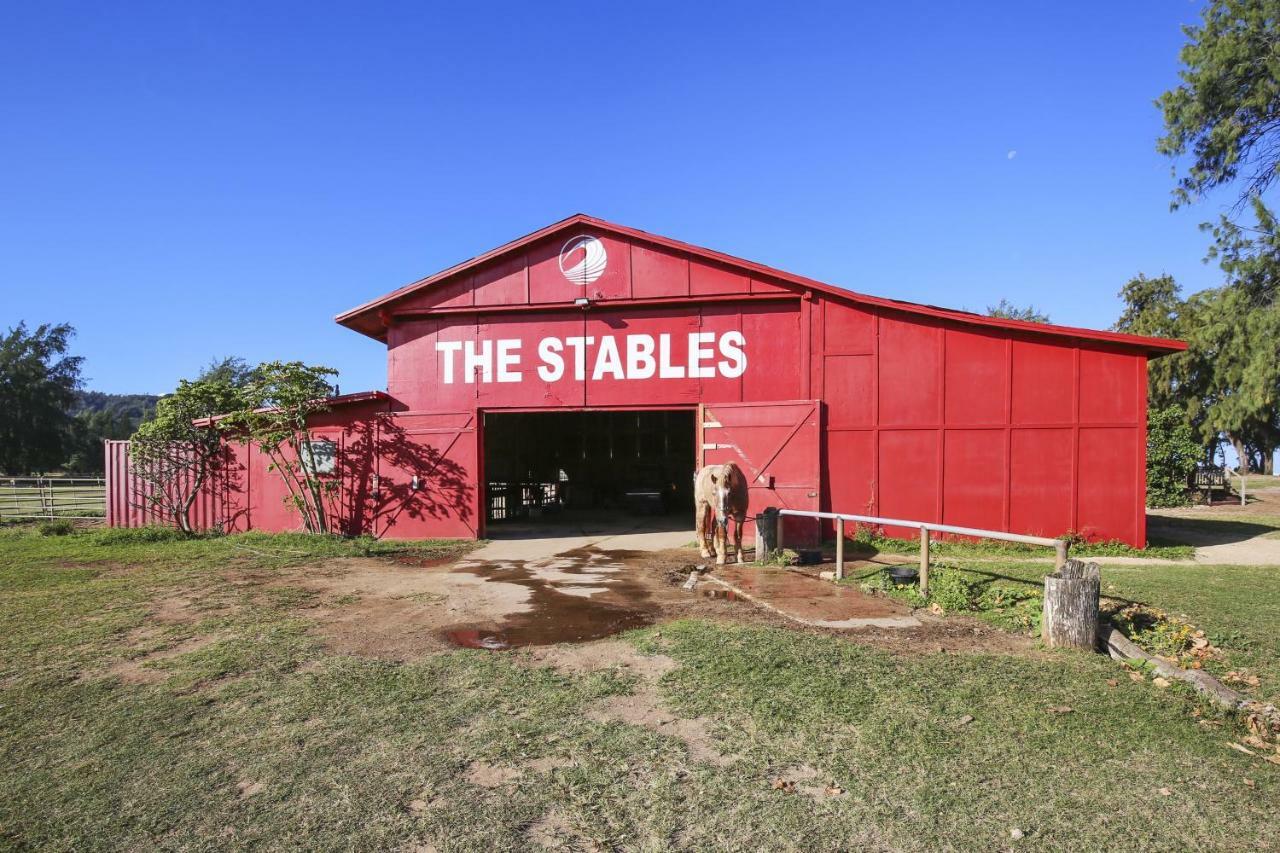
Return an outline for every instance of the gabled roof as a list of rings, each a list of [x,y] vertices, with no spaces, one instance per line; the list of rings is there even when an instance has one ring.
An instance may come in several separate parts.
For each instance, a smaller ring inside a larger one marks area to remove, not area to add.
[[[583,214],[577,214],[444,270],[406,285],[381,297],[337,315],[336,322],[379,340],[385,340],[382,316],[395,302],[504,256],[517,253],[529,246],[563,231],[588,227],[597,231],[657,246],[793,286],[799,292],[807,290],[852,303],[920,315],[974,326],[1017,331],[1042,336],[1102,342],[1133,348],[1157,356],[1187,349],[1183,341],[1106,331],[989,317],[969,312],[863,294],[701,247],[613,223]]]

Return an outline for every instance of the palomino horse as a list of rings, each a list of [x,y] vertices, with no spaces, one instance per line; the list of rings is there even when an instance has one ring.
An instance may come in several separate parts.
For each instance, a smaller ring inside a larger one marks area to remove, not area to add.
[[[749,500],[748,487],[745,477],[736,464],[731,463],[705,466],[696,473],[694,481],[696,530],[702,558],[709,558],[714,548],[717,565],[724,565],[727,557],[728,519],[734,519],[734,548],[738,563],[743,563],[742,536]],[[709,533],[714,534],[714,542],[710,541]],[[712,532],[707,529],[711,526],[715,527]]]

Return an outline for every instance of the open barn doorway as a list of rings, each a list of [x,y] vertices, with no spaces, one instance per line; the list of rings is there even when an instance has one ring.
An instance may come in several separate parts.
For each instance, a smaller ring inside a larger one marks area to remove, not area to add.
[[[483,416],[483,443],[485,479],[486,535],[492,538],[535,536],[570,532],[603,533],[643,527],[655,530],[693,529],[692,481],[696,465],[696,412],[689,410],[486,412]]]

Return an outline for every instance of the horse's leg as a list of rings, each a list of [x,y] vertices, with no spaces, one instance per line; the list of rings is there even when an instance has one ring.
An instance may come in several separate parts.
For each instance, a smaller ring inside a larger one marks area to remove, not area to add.
[[[700,550],[700,556],[705,559],[711,556],[708,546],[708,533],[706,529],[706,515],[710,505],[698,498],[695,505],[695,524],[697,540]]]
[[[738,564],[742,564],[745,562],[743,554],[742,542],[743,532],[743,527],[745,520],[745,516],[735,517],[734,544]]]
[[[721,566],[725,565],[727,554],[727,518],[724,525],[720,524],[717,520],[713,519],[715,548],[716,554],[716,563]]]

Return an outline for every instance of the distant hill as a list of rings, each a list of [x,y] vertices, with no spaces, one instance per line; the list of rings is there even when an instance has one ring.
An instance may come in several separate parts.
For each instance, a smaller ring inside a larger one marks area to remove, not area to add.
[[[140,423],[145,413],[153,411],[160,395],[144,394],[113,394],[95,391],[79,391],[77,395],[77,399],[70,409],[70,414],[77,416],[83,413],[95,413],[106,412],[115,417],[125,417],[135,426]]]

